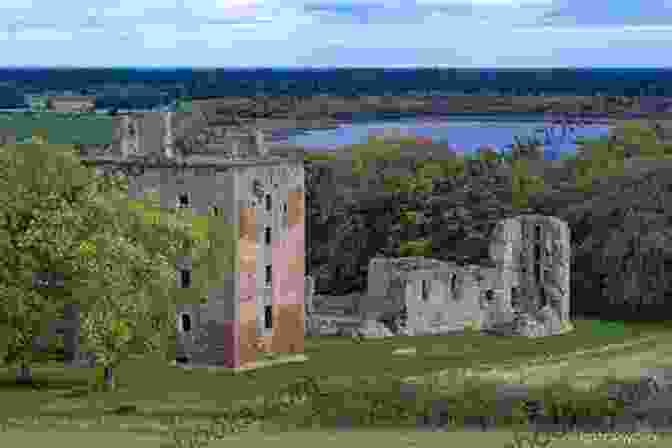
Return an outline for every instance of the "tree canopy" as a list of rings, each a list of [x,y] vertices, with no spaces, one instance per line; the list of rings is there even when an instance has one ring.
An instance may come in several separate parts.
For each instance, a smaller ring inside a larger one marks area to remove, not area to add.
[[[83,337],[86,347],[94,351],[103,364],[117,365],[121,354],[133,340],[149,351],[163,347],[174,326],[174,300],[199,300],[208,284],[207,280],[225,263],[230,263],[231,251],[219,251],[230,239],[226,229],[207,225],[207,217],[200,219],[157,211],[150,201],[132,201],[127,196],[127,179],[117,176],[101,176],[81,164],[73,146],[48,144],[38,137],[32,144],[0,146],[0,323],[10,327],[5,347],[0,347],[6,362],[27,365],[32,361],[32,339],[44,330],[46,324],[59,315],[66,303],[80,304],[83,315]],[[192,255],[197,270],[204,272],[199,287],[176,296],[175,259],[183,254]],[[33,281],[35,273],[51,273],[63,279],[62,287],[37,288]]]

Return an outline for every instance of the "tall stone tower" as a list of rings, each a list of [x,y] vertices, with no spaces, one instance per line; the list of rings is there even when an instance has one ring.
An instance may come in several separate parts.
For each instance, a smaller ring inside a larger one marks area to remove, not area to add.
[[[213,248],[223,261],[216,269],[200,270],[187,254],[177,262],[178,292],[189,292],[198,284],[207,284],[204,303],[180,303],[176,317],[178,325],[177,345],[178,357],[193,364],[216,365],[237,368],[256,361],[261,352],[301,353],[304,346],[305,232],[304,162],[268,156],[264,148],[257,148],[264,138],[260,133],[231,132],[231,144],[207,141],[207,137],[218,133],[205,129],[190,129],[205,138],[198,152],[181,156],[174,151],[173,144],[181,117],[164,112],[134,114],[120,121],[121,160],[89,160],[93,165],[129,163],[128,155],[151,156],[141,162],[142,167],[129,181],[130,198],[141,199],[149,191],[158,193],[161,209],[188,208],[196,215],[209,215],[208,226],[218,233]]]
[[[524,215],[501,221],[496,227],[492,237],[491,256],[497,267],[501,284],[498,289],[500,299],[499,308],[504,311],[513,310],[537,317],[542,309],[546,320],[551,313],[561,326],[567,327],[570,320],[570,231],[567,223],[555,217],[538,215]],[[562,331],[557,328],[548,328],[549,334],[556,334]]]

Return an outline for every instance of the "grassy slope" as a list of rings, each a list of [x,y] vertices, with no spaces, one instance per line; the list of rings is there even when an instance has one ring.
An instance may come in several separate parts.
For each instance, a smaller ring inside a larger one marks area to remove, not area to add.
[[[283,365],[260,370],[248,375],[235,375],[202,371],[184,371],[170,367],[167,362],[154,356],[131,360],[121,365],[118,371],[121,390],[114,394],[85,394],[80,397],[66,396],[73,390],[84,392],[92,374],[88,369],[64,369],[57,364],[36,369],[36,378],[45,384],[42,390],[35,392],[14,388],[14,370],[0,369],[0,385],[3,395],[16,406],[0,408],[0,415],[32,415],[43,413],[95,415],[103,408],[113,408],[122,403],[133,403],[144,411],[203,415],[231,405],[234,401],[251,399],[293,382],[300,376],[312,376],[329,378],[328,382],[347,386],[359,377],[380,378],[387,376],[402,377],[416,376],[447,369],[474,368],[480,365],[524,364],[545,354],[561,355],[636,339],[646,335],[660,333],[660,327],[633,327],[603,334],[598,331],[594,321],[577,321],[575,333],[538,340],[459,334],[448,336],[421,336],[368,341],[361,344],[355,344],[347,338],[308,338],[306,345],[306,353],[310,359],[305,363]],[[411,358],[391,355],[393,350],[409,346],[416,347],[417,355]],[[669,339],[660,338],[641,345],[638,350],[647,351]],[[353,362],[342,363],[343,358]]]
[[[248,374],[235,375],[197,370],[185,371],[169,367],[165,361],[151,357],[130,360],[119,368],[121,390],[113,394],[85,392],[92,373],[86,369],[68,370],[55,366],[37,369],[36,376],[44,388],[37,391],[18,389],[13,383],[13,372],[0,369],[0,391],[4,402],[13,405],[0,407],[0,421],[11,416],[19,419],[23,428],[0,434],[0,440],[12,441],[28,431],[36,442],[44,430],[65,443],[69,440],[83,441],[92,432],[97,432],[106,440],[124,443],[126,432],[142,433],[143,446],[166,439],[170,426],[170,415],[182,415],[182,424],[189,426],[206,424],[209,418],[239,400],[248,400],[271,392],[303,375],[323,376],[323,383],[350,387],[358,377],[378,378],[426,373],[442,369],[455,370],[486,365],[525,365],[533,360],[549,355],[553,358],[537,364],[536,380],[543,379],[558,360],[569,359],[569,375],[581,380],[607,374],[609,369],[630,370],[657,365],[672,365],[672,354],[669,350],[672,333],[657,326],[645,325],[624,327],[619,325],[608,326],[596,321],[577,321],[575,333],[541,340],[490,337],[483,335],[426,336],[370,341],[358,345],[345,338],[312,338],[307,341],[306,351],[310,358],[306,364],[277,366]],[[351,433],[313,432],[296,432],[274,435],[253,430],[250,434],[229,437],[229,441],[240,441],[252,446],[276,439],[289,443],[306,443],[316,437],[327,443],[350,441],[360,443],[371,437],[410,438],[403,444],[440,442],[425,433],[394,429],[384,432],[355,431]],[[502,446],[512,438],[508,430],[481,434],[462,432],[443,434],[443,441],[487,441]],[[99,420],[102,411],[114,409],[123,404],[138,406],[139,414],[124,416],[106,415],[104,423]],[[392,358],[391,353],[395,348],[416,346],[417,356]],[[21,416],[43,415],[43,421],[35,426]],[[556,442],[553,446],[580,446],[581,441],[575,439],[566,445]],[[637,343],[638,338],[656,335],[653,341]],[[612,346],[610,352],[594,353],[606,346]],[[65,416],[71,418],[70,423],[62,423]],[[216,448],[222,441],[208,445]],[[622,347],[614,347],[620,343],[627,343]],[[342,359],[352,360],[343,364]]]

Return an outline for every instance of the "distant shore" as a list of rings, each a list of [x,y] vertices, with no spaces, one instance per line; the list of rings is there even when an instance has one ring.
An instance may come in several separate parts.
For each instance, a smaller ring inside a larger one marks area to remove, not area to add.
[[[347,98],[328,96],[319,96],[297,100],[286,97],[275,97],[254,101],[249,98],[218,98],[196,101],[215,109],[224,116],[233,112],[239,113],[241,104],[247,109],[241,117],[246,121],[267,132],[271,141],[281,139],[282,135],[294,129],[311,130],[336,128],[340,125],[369,121],[398,120],[404,118],[425,118],[435,120],[448,120],[453,116],[481,116],[500,117],[511,115],[517,121],[535,120],[542,115],[551,119],[562,118],[565,114],[584,117],[611,125],[633,119],[632,114],[639,112],[639,106],[634,98],[613,97],[560,96],[556,97],[455,95],[455,96],[431,97],[409,96],[403,97],[377,96]],[[637,118],[672,122],[672,112],[660,113],[649,113]]]

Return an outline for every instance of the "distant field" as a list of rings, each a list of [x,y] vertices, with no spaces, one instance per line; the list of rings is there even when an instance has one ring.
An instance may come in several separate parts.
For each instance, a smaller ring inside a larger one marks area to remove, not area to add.
[[[49,142],[60,144],[82,143],[97,144],[108,143],[112,141],[113,129],[111,117],[103,115],[87,115],[77,116],[54,113],[29,114],[17,113],[0,113],[0,129],[14,129],[18,141],[31,137],[35,130],[46,130]]]

